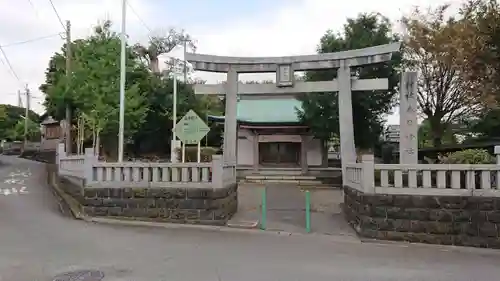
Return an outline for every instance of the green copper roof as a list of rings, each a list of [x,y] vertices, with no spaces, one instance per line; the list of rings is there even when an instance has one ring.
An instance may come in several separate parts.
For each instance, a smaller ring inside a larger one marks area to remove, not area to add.
[[[271,99],[268,98],[264,99],[239,99],[237,106],[237,120],[242,121],[259,123],[280,122],[287,123],[300,122],[297,113],[297,109],[302,110],[301,102],[293,98],[285,99],[284,98],[278,99]]]

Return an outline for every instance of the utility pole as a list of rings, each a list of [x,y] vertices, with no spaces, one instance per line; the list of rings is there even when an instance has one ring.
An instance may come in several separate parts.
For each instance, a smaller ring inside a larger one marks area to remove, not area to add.
[[[66,89],[66,97],[68,100],[71,86],[71,59],[72,55],[71,50],[71,25],[70,21],[66,21],[66,76],[67,80]],[[72,153],[72,147],[71,128],[72,114],[70,105],[67,99],[65,112],[66,126],[65,130],[66,138],[66,145],[65,143],[66,150],[66,154],[69,155]]]
[[[187,84],[187,67],[186,63],[187,63],[186,59],[187,47],[187,41],[185,37],[184,37],[183,41],[184,55],[184,70],[183,68],[184,74],[184,83]]]
[[[21,92],[19,89],[17,93],[18,99],[17,106],[20,107],[22,107]]]
[[[176,154],[177,150],[177,144],[176,146],[177,140],[176,133],[175,128],[176,130],[177,116],[177,74],[175,70],[174,69],[173,76],[173,114],[172,123],[173,121],[172,128],[173,126],[172,132],[171,153],[171,163],[177,163],[177,156]]]
[[[26,101],[25,115],[24,134],[24,149],[25,151],[28,143],[28,133],[29,119],[30,101],[30,92],[27,84],[25,89]]]
[[[120,67],[120,92],[119,99],[120,103],[119,110],[119,123],[118,158],[118,162],[123,162],[124,146],[124,122],[125,100],[125,93],[126,71],[126,5],[126,0],[122,0],[122,22],[120,38],[121,44]]]

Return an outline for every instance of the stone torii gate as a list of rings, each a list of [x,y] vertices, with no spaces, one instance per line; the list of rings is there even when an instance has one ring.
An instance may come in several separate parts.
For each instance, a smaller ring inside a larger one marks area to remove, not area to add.
[[[186,60],[193,65],[194,70],[212,72],[227,73],[227,84],[200,84],[194,85],[195,94],[226,94],[226,100],[224,134],[224,162],[236,164],[237,142],[237,122],[236,117],[237,95],[251,95],[268,94],[285,95],[318,92],[339,92],[339,112],[342,171],[345,172],[346,164],[356,162],[356,154],[354,140],[351,91],[385,90],[389,88],[387,78],[375,79],[352,79],[351,74],[351,67],[357,67],[365,65],[381,63],[391,60],[392,54],[399,51],[401,43],[394,43],[383,45],[333,53],[326,53],[311,55],[276,57],[235,57],[217,56],[202,54],[186,53]],[[314,82],[294,81],[294,71],[301,71],[338,68],[338,77],[332,81],[320,81]],[[276,72],[276,84],[248,84],[238,83],[238,73],[271,73]]]

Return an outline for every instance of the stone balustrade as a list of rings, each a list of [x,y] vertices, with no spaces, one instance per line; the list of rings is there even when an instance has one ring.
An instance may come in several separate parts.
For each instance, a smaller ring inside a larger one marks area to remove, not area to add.
[[[348,164],[345,178],[344,193],[344,212],[347,219],[359,235],[370,238],[454,245],[500,248],[500,160],[495,164],[480,165],[446,164],[374,164],[372,155],[364,155],[361,163]],[[498,161],[500,159],[500,147],[495,147]]]
[[[224,164],[220,155],[214,155],[212,163],[163,163],[141,162],[123,162],[117,163],[99,161],[91,149],[86,149],[85,155],[76,155],[66,156],[64,150],[64,144],[60,144],[57,155],[58,173],[59,179],[57,183],[62,189],[75,198],[81,206],[84,213],[89,216],[104,216],[138,218],[180,223],[196,223],[220,225],[225,223],[237,211],[237,194],[236,171],[235,165]]]

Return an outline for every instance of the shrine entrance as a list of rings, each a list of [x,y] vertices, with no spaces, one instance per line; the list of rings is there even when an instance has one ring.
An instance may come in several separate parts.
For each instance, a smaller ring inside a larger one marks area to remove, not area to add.
[[[300,166],[301,143],[293,142],[265,142],[263,143],[259,143],[259,164],[265,166]]]
[[[259,97],[273,95],[298,95],[314,93],[338,92],[339,126],[341,161],[343,174],[345,175],[348,163],[356,163],[357,157],[354,140],[352,104],[352,91],[365,91],[387,90],[389,87],[387,78],[361,79],[352,76],[354,69],[367,65],[378,64],[390,61],[393,53],[400,51],[401,42],[389,44],[339,52],[300,56],[268,57],[237,57],[215,56],[203,54],[186,53],[185,58],[192,66],[194,70],[227,73],[226,84],[194,84],[195,94],[225,95],[224,142],[223,156],[225,164],[237,163],[237,148],[238,132],[237,105],[239,96],[252,95]],[[321,69],[337,69],[337,77],[329,81],[296,81],[295,72],[302,71],[319,70]],[[241,83],[238,78],[241,73],[276,73],[276,84],[251,84]],[[307,161],[301,161],[303,171],[307,171]],[[282,148],[278,146],[277,150],[279,155]]]

